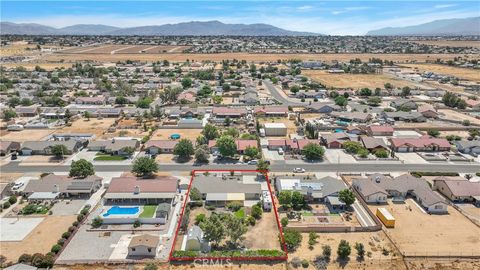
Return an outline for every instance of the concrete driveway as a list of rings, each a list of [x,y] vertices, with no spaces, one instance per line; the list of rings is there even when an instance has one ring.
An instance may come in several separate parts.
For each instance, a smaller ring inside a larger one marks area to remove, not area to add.
[[[275,161],[276,160],[285,160],[284,155],[282,155],[278,154],[278,151],[271,150],[267,149],[262,149],[262,153],[265,160]]]
[[[345,153],[343,149],[326,149],[325,154],[326,159],[331,163],[357,163],[357,161],[354,157],[349,154]]]
[[[429,162],[424,159],[416,153],[395,153],[395,154],[399,159],[400,160],[407,164],[428,164]]]

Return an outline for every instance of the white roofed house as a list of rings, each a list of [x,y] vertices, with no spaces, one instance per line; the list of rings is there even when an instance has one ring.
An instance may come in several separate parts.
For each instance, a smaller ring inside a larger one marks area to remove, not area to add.
[[[139,257],[141,258],[146,257],[155,257],[157,253],[157,250],[159,242],[159,236],[156,236],[148,234],[141,235],[133,236],[128,246],[128,257]]]

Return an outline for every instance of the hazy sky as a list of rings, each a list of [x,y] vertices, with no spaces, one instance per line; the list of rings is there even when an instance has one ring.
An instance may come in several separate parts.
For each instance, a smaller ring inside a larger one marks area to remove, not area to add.
[[[480,1],[340,1],[220,1],[70,1],[9,1],[1,0],[1,20],[19,23],[24,22],[32,22],[57,27],[61,27],[76,24],[103,24],[123,27],[197,21],[217,20],[227,23],[265,23],[291,30],[313,32],[336,35],[355,35],[364,34],[369,30],[393,26],[405,26],[418,24],[440,19],[472,17],[480,16]]]

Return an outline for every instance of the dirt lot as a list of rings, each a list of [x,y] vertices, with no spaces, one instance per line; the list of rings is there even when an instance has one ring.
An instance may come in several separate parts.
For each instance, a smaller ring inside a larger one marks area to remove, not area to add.
[[[377,87],[383,88],[385,83],[389,82],[395,87],[402,87],[406,86],[413,87],[418,86],[414,83],[409,81],[399,79],[389,75],[385,74],[331,74],[326,71],[320,70],[305,70],[301,73],[316,81],[320,82],[328,87],[341,88],[348,88],[359,89],[365,87],[373,89]]]
[[[4,141],[14,141],[21,142],[38,140],[42,140],[49,135],[53,133],[54,133],[55,130],[51,129],[39,129],[31,130],[26,129],[28,130],[16,131],[6,131],[2,130],[1,135],[1,140]]]
[[[480,229],[460,213],[452,207],[448,207],[448,214],[444,215],[430,215],[422,212],[412,199],[407,199],[406,204],[393,204],[390,202],[386,207],[396,220],[395,228],[387,229],[393,240],[398,245],[401,252],[410,255],[420,254],[437,255],[473,255],[480,256],[480,249],[478,249],[480,242]],[[370,208],[374,213],[378,207],[371,205]]]
[[[469,120],[471,124],[475,124],[480,125],[480,119],[478,119],[469,115],[465,114],[449,109],[439,109],[438,112],[445,115],[447,118],[455,120],[461,120],[461,121],[465,120]]]
[[[180,139],[186,138],[187,139],[191,139],[189,140],[195,141],[197,137],[201,134],[202,129],[157,129],[153,134],[151,139],[156,140],[169,140],[171,135],[174,134],[180,134]]]
[[[2,173],[4,172],[0,173],[0,183],[9,183],[14,181],[20,177],[23,176],[23,173]]]
[[[146,135],[148,135],[148,132],[143,131],[143,128],[139,129],[117,129],[115,132],[111,133],[107,133],[101,136],[103,137],[100,138],[105,139],[109,139],[113,137],[127,137],[142,138]]]
[[[193,269],[206,270],[223,270],[227,269],[232,270],[256,270],[260,269],[279,270],[286,270],[286,263],[279,263],[261,262],[257,263],[253,262],[247,263],[243,262],[237,263],[232,262],[231,264],[227,264],[219,265],[210,264],[202,265],[201,263],[193,264],[186,263],[184,264],[178,264],[172,265],[164,263],[157,264],[159,270],[169,269],[170,270],[189,270]],[[142,261],[134,264],[122,265],[118,264],[112,265],[106,265],[102,264],[94,265],[89,265],[55,266],[55,269],[62,270],[88,270],[92,269],[101,270],[115,270],[122,269],[139,270],[144,269],[144,265]]]
[[[352,248],[351,260],[355,260],[355,252],[353,247],[356,242],[363,243],[367,254],[369,252],[373,253],[370,258],[365,256],[366,260],[386,260],[398,256],[393,251],[387,256],[381,254],[383,249],[384,248],[390,251],[396,250],[382,230],[378,232],[366,232],[344,233],[318,233],[319,238],[317,239],[317,243],[314,247],[313,250],[309,249],[308,243],[309,235],[308,233],[302,233],[302,245],[294,252],[289,254],[289,260],[295,257],[298,257],[302,259],[313,260],[317,255],[321,255],[322,252],[321,245],[329,245],[332,249],[332,260],[335,260],[336,256],[335,256],[337,247],[341,240],[347,240],[350,244]]]
[[[86,47],[79,47],[67,49],[62,51],[61,54],[127,54],[131,55],[140,54],[153,54],[172,53],[176,53],[181,52],[185,49],[191,46],[179,46],[157,45],[121,45],[103,44],[105,45]]]
[[[468,80],[480,82],[480,73],[478,70],[463,68],[453,67],[444,65],[432,64],[404,64],[403,66],[414,68],[418,68],[419,71],[422,72],[428,71],[446,75],[450,75]]]
[[[34,49],[37,47],[36,46],[31,44],[17,43],[19,44],[14,44],[6,46],[0,46],[0,55],[5,56],[11,56],[24,55],[31,54],[33,51],[26,49]]]
[[[475,270],[480,269],[480,262],[476,259],[471,260],[465,259],[452,259],[450,260],[446,259],[440,260],[436,260],[428,259],[430,260],[420,259],[406,259],[406,264],[410,270],[450,270],[454,269],[469,270]]]
[[[57,68],[68,68],[72,67],[72,63],[6,63],[1,65],[7,68],[13,68],[21,66],[25,67],[26,69],[30,71],[34,70],[36,66],[40,66],[40,67],[49,71],[55,70]]]
[[[92,54],[87,52],[80,54],[78,53],[74,54],[56,53],[42,58],[43,61],[58,61],[63,60],[67,62],[72,62],[86,60],[105,62],[113,62],[126,60],[155,61],[162,59],[175,62],[186,61],[188,58],[191,61],[202,61],[204,60],[219,61],[227,59],[234,59],[250,61],[275,61],[279,59],[289,60],[290,59],[313,60],[334,61],[332,60],[347,61],[352,59],[359,58],[364,62],[373,57],[399,62],[408,62],[413,61],[424,62],[424,61],[438,58],[448,60],[460,56],[464,56],[464,54],[261,54],[239,53],[196,54],[169,53],[131,54],[122,54],[104,55]],[[477,57],[473,54],[468,57]]]
[[[81,118],[73,122],[71,126],[67,126],[62,128],[55,133],[89,133],[94,134],[98,138],[102,138],[102,136],[107,130],[115,121],[115,118],[104,118],[100,120],[95,118],[91,118],[88,122],[86,119]]]
[[[8,261],[14,261],[16,262],[19,256],[25,253],[32,254],[37,253],[45,253],[49,252],[51,248],[68,228],[76,220],[76,216],[47,216],[32,232],[21,241],[17,242],[1,242],[0,247],[0,253],[6,257]]]
[[[267,117],[265,118],[257,118],[257,119],[260,124],[269,123],[283,123],[286,125],[287,129],[287,135],[290,134],[295,134],[297,129],[296,125],[295,127],[295,122],[286,118],[281,118]]]
[[[271,212],[264,212],[261,219],[257,222],[255,226],[249,228],[249,229],[245,236],[246,238],[244,242],[247,248],[258,249],[283,249],[277,240],[279,232],[278,226],[276,220],[275,214],[272,210]]]
[[[480,41],[476,40],[417,40],[419,41],[414,41],[415,43],[436,46],[441,46],[460,47],[469,47],[480,48]]]

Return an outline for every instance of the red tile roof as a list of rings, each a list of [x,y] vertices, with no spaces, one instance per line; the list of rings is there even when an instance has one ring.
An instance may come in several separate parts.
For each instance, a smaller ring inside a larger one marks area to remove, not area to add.
[[[392,126],[386,125],[372,125],[368,127],[372,132],[394,132],[394,128]]]
[[[394,138],[390,139],[393,147],[399,147],[407,145],[409,145],[420,148],[422,147],[426,147],[430,145],[438,145],[439,147],[446,148],[450,148],[451,146],[449,142],[446,139],[438,138],[431,137],[427,135],[425,135],[419,138],[410,138],[406,139]]]

